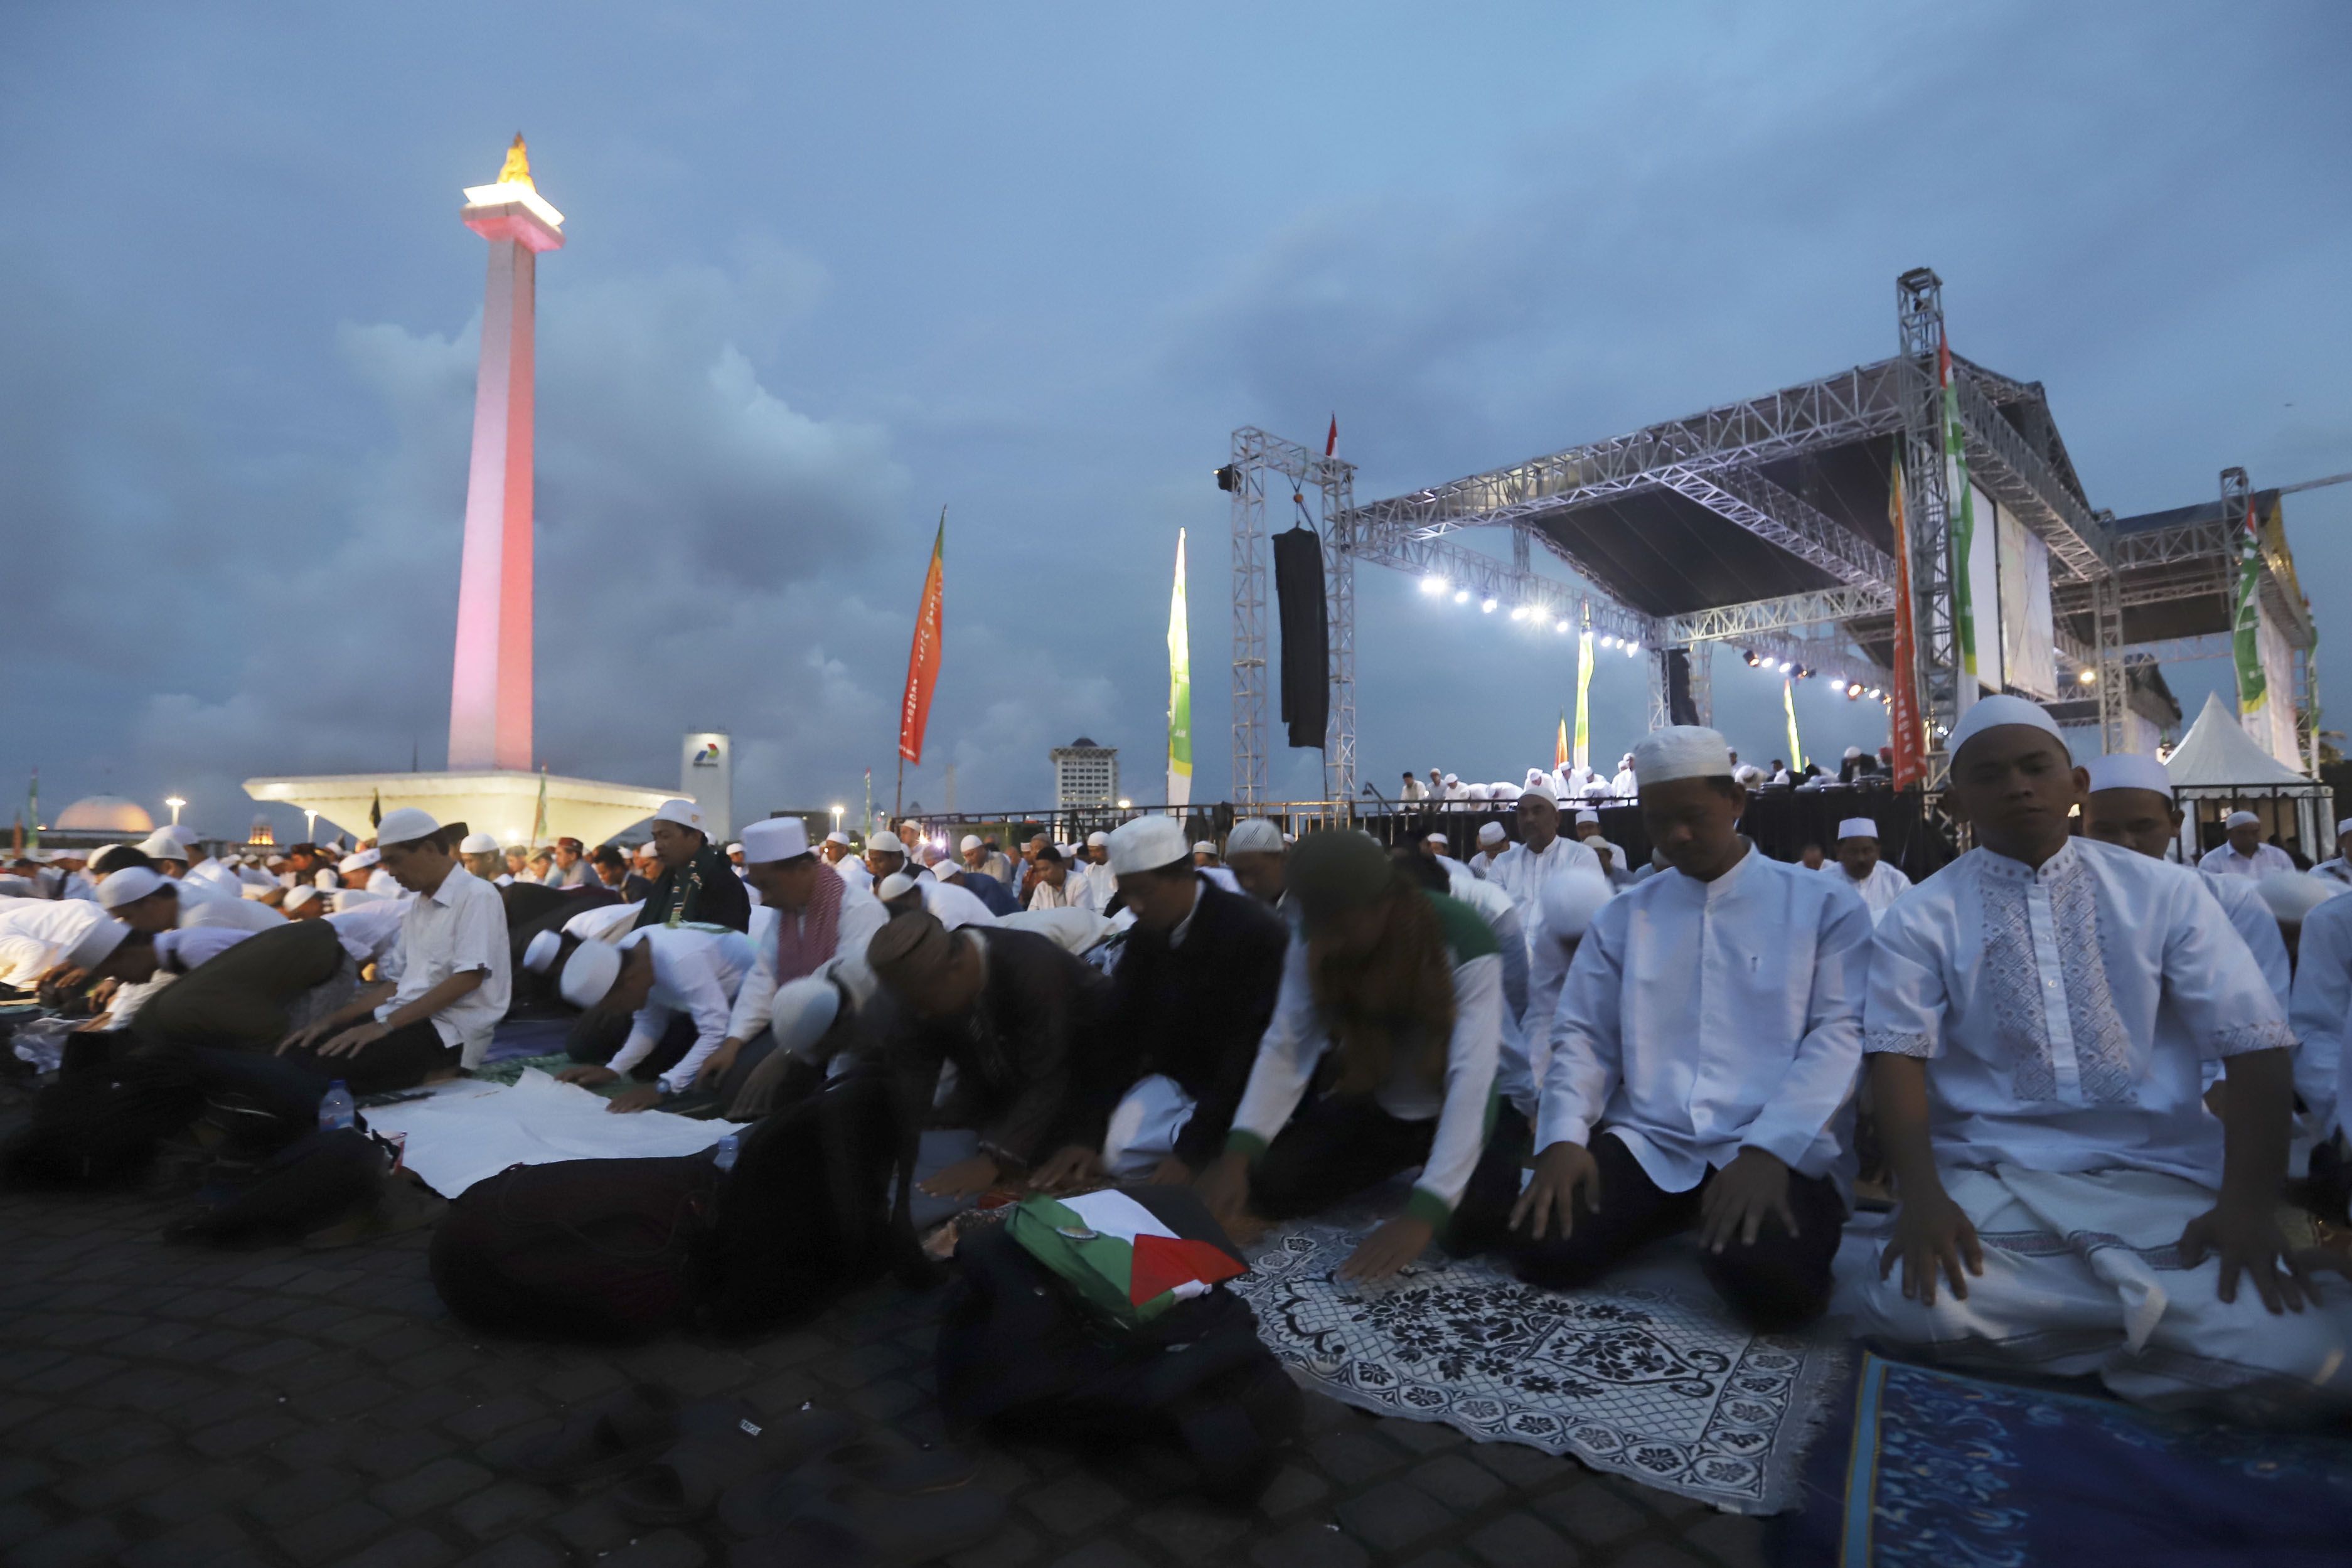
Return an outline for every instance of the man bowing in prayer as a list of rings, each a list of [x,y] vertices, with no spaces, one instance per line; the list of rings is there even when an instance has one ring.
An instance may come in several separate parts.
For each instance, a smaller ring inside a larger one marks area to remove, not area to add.
[[[1906,874],[1880,858],[1880,839],[1876,824],[1873,819],[1858,817],[1843,820],[1838,830],[1836,870],[1829,874],[1842,876],[1868,907],[1874,925],[1895,899],[1913,885]]]
[[[1521,1277],[1547,1287],[1584,1286],[1646,1240],[1696,1226],[1708,1280],[1744,1320],[1767,1332],[1785,1331],[1816,1317],[1827,1304],[1854,1164],[1846,1115],[1860,1060],[1863,1002],[1872,929],[1862,901],[1835,880],[1767,858],[1737,829],[1748,791],[1731,779],[1728,745],[1714,729],[1675,726],[1646,737],[1635,757],[1644,831],[1675,868],[1616,894],[1591,915],[1550,1019],[1549,1056],[1539,1085],[1535,1174],[1513,1213]]]
[[[1921,1347],[1946,1360],[2062,1376],[2095,1374],[2125,1399],[2168,1406],[2220,1404],[2242,1417],[2306,1414],[2352,1400],[2352,1293],[2320,1299],[2290,1257],[2273,1215],[2287,1160],[2294,1038],[2269,985],[2195,872],[2068,831],[2089,784],[2047,712],[2021,697],[1983,697],[1952,731],[1949,802],[1972,827],[1977,845],[1895,904],[1878,928],[1864,1035],[1876,1117],[1902,1202],[1879,1260],[1842,1272],[1839,1301],[1864,1333]],[[2215,1059],[2226,1072],[2225,1113],[2215,1119],[2201,1102],[2201,1063]]]
[[[710,843],[703,829],[700,809],[689,800],[675,799],[665,801],[655,814],[651,841],[662,870],[635,923],[635,929],[657,925],[706,924],[722,925],[741,933],[748,929],[751,904],[744,885],[720,850]]]
[[[1536,785],[1524,790],[1516,807],[1519,841],[1496,857],[1486,874],[1488,880],[1500,886],[1518,909],[1522,929],[1531,936],[1540,925],[1540,897],[1543,885],[1552,878],[1580,870],[1605,875],[1596,852],[1580,841],[1561,836],[1559,810],[1548,788]]]

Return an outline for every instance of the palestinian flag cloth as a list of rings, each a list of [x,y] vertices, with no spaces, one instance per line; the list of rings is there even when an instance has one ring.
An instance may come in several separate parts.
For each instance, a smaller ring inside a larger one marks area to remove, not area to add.
[[[1021,1200],[1007,1223],[1008,1234],[1097,1310],[1129,1327],[1148,1322],[1181,1301],[1205,1294],[1217,1283],[1247,1272],[1247,1265],[1191,1189],[1182,1186],[1146,1186],[1059,1199],[1040,1195]]]

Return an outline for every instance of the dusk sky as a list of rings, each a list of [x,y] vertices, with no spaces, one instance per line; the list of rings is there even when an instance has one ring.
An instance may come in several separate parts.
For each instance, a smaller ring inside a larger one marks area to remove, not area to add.
[[[27,0],[0,16],[0,547],[5,547],[5,789],[38,767],[48,813],[80,794],[187,795],[198,828],[241,838],[246,776],[442,766],[485,253],[457,214],[520,129],[569,238],[539,269],[537,743],[552,772],[673,785],[683,730],[734,732],[737,815],[855,800],[866,767],[887,801],[908,643],[935,519],[948,507],[945,666],[912,799],[968,809],[1048,804],[1047,747],[1083,733],[1118,748],[1128,794],[1161,798],[1169,580],[1179,528],[1190,529],[1198,800],[1227,797],[1230,509],[1210,477],[1240,424],[1318,443],[1335,412],[1360,500],[1395,494],[1891,355],[1896,275],[1922,264],[1940,272],[1955,350],[2017,379],[2041,381],[2095,506],[2129,514],[2208,499],[2231,464],[2269,486],[2352,468],[2352,7],[2338,3],[1219,6],[92,5]],[[1367,568],[1360,575],[1360,766],[1385,789],[1405,766],[1491,780],[1548,760],[1574,654]],[[2323,693],[2352,712],[2352,485],[2289,498],[2288,534],[2322,628]],[[1751,757],[1784,749],[1778,685],[1719,659],[1717,722]],[[1885,741],[1883,713],[1808,688],[1799,712],[1814,756]],[[1595,679],[1595,751],[1612,761],[1638,737],[1641,666],[1621,658]],[[1276,794],[1317,793],[1318,752],[1277,763]],[[2192,716],[2225,664],[2168,671]]]

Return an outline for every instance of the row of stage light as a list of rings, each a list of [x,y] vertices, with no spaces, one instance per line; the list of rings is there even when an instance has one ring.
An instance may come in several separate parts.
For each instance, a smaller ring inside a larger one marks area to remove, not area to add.
[[[1522,604],[1512,607],[1509,617],[1513,622],[1532,622],[1539,630],[1545,621],[1552,619],[1553,628],[1558,633],[1566,634],[1577,629],[1575,623],[1568,619],[1553,619],[1539,606]],[[1450,592],[1454,602],[1459,604],[1470,601],[1471,591],[1467,587],[1458,588],[1447,578],[1439,574],[1430,574],[1421,580],[1421,590],[1425,595],[1443,598]],[[1597,640],[1598,646],[1604,648],[1621,648],[1632,658],[1641,653],[1641,645],[1634,641],[1603,633]],[[1487,595],[1479,601],[1481,612],[1493,613],[1499,606],[1498,598]]]
[[[1799,680],[1813,678],[1817,673],[1810,667],[1798,664],[1792,661],[1759,654],[1750,650],[1743,652],[1744,662],[1749,666],[1777,672]],[[1858,682],[1833,683],[1833,689],[1838,689],[1851,701],[1867,698],[1885,704],[1890,700],[1886,692],[1875,686],[1866,686]]]

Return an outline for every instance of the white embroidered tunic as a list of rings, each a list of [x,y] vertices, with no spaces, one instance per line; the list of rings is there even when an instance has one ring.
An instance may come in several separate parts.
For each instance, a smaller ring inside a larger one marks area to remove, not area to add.
[[[2149,1170],[2219,1186],[2222,1127],[2200,1102],[2202,1061],[2294,1044],[2284,1016],[2259,967],[2197,872],[2099,841],[2074,837],[2038,869],[1979,848],[1963,855],[1895,903],[1878,927],[1871,969],[1864,1051],[1926,1059],[1936,1155],[1944,1166],[2015,1165],[2040,1171]]]

